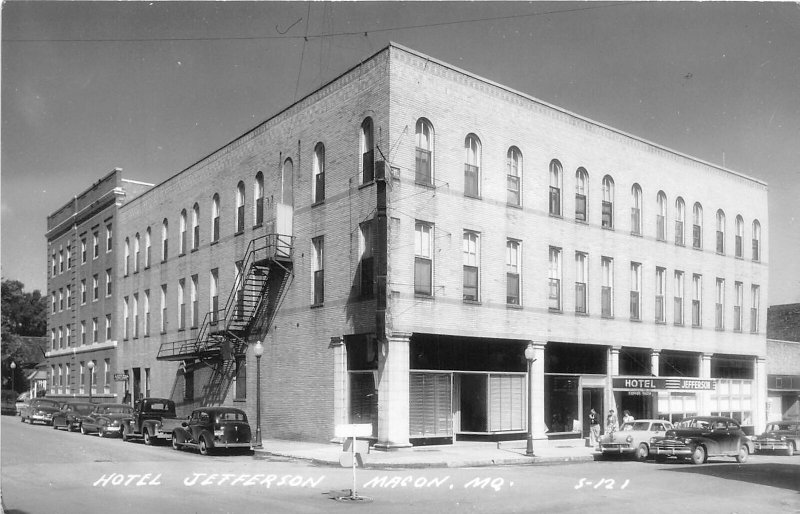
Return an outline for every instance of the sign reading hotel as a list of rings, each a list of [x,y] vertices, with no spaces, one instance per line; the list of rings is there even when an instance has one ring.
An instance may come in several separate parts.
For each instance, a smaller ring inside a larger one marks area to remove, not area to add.
[[[612,378],[613,389],[644,390],[686,390],[690,391],[694,390],[698,391],[715,390],[716,381],[711,379],[681,378],[668,378],[649,377],[645,378]]]

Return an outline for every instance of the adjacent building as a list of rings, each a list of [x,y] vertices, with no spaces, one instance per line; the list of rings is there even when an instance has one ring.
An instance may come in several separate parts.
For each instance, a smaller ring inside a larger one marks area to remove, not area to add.
[[[588,433],[587,410],[629,409],[635,416],[676,419],[695,414],[724,414],[760,429],[766,418],[766,318],[761,311],[768,284],[767,186],[763,181],[683,154],[572,113],[402,46],[391,44],[321,88],[158,185],[115,207],[114,288],[102,312],[115,327],[110,366],[126,378],[124,396],[171,396],[183,410],[208,402],[242,406],[255,418],[257,387],[264,437],[316,440],[332,440],[337,423],[371,423],[376,447],[386,449],[461,438],[506,438],[526,433],[530,399],[534,437],[582,437]],[[54,237],[50,247],[58,258],[60,239]],[[54,295],[67,283],[51,280]],[[263,357],[254,355],[257,340],[263,342]],[[96,224],[101,238],[106,218]]]
[[[777,420],[790,418],[800,418],[800,304],[771,305],[768,310],[767,347],[768,395],[767,405],[768,420]]]

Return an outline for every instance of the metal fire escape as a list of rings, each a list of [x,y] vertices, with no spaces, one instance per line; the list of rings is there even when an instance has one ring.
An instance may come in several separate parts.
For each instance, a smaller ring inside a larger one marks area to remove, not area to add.
[[[279,307],[292,274],[293,237],[289,235],[269,234],[252,239],[248,246],[238,275],[224,307],[212,310],[206,314],[196,336],[188,339],[162,343],[157,356],[157,360],[172,361],[190,361],[197,360],[209,363],[229,362],[233,356],[244,352],[249,337],[270,327]]]

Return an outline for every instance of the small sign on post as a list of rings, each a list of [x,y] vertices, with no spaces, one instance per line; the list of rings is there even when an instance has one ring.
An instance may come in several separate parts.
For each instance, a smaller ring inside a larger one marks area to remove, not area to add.
[[[349,497],[338,497],[337,500],[368,501],[372,500],[368,498],[358,496],[356,490],[356,466],[364,467],[362,454],[369,452],[369,443],[365,440],[358,440],[357,437],[368,437],[372,435],[372,424],[343,424],[335,426],[335,436],[339,438],[344,438],[343,451],[340,457],[340,464],[344,467],[352,467],[353,486]]]
[[[114,380],[117,381],[126,381],[129,379],[129,375],[128,375],[124,373],[115,373],[114,376]]]

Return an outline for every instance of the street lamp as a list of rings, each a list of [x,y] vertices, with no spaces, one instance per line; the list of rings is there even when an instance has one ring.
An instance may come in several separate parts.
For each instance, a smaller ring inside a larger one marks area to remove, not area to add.
[[[89,369],[90,373],[89,388],[89,401],[91,404],[92,400],[92,396],[93,376],[93,370],[95,366],[94,361],[90,360],[87,365]]]
[[[535,353],[533,344],[529,342],[524,352],[527,363],[527,380],[528,388],[527,395],[528,399],[527,406],[528,421],[527,426],[527,433],[526,456],[534,456],[532,429],[532,377],[531,375],[532,365],[535,360],[534,355]]]
[[[264,348],[262,343],[259,339],[254,346],[254,352],[257,362],[256,402],[256,436],[254,448],[262,448],[261,421],[260,409],[261,405],[260,396],[261,382],[260,361],[264,352]]]
[[[12,390],[15,391],[15,372],[16,364],[13,360],[10,364],[11,371],[12,385]]]

